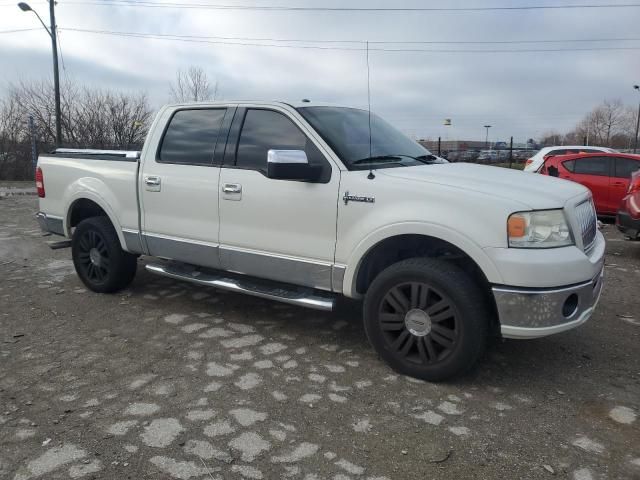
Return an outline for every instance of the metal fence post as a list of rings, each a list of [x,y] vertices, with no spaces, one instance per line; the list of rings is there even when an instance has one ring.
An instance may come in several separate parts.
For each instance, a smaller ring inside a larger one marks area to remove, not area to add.
[[[513,158],[513,136],[511,136],[510,141],[509,161],[509,166],[510,170],[512,168]]]
[[[441,137],[438,137],[438,156],[441,156]]]

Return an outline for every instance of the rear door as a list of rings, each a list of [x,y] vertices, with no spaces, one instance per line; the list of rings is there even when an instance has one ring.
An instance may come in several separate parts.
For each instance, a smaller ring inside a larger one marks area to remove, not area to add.
[[[596,208],[597,214],[610,214],[609,185],[611,158],[602,156],[589,156],[575,159],[573,165],[573,172],[568,179],[575,181],[587,187],[591,190]]]
[[[168,114],[167,125],[156,152],[148,152],[141,171],[140,190],[143,240],[150,255],[211,267],[219,267],[218,234],[219,225],[218,202],[218,188],[222,155],[228,129],[234,109],[221,107],[187,107]]]
[[[628,189],[630,182],[630,178],[632,173],[640,169],[640,160],[624,157],[613,157],[614,165],[613,172],[610,181],[610,207],[615,213],[619,208],[620,204]]]

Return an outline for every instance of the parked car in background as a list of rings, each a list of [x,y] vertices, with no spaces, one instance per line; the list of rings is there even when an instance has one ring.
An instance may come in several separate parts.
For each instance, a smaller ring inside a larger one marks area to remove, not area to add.
[[[616,216],[619,207],[629,188],[631,174],[640,169],[640,155],[613,153],[587,153],[549,157],[545,162],[539,173],[574,181],[588,187],[592,192],[597,214],[601,216]]]
[[[494,150],[481,150],[477,158],[478,163],[486,163],[484,164],[492,163],[496,163],[498,160],[498,152]]]
[[[461,161],[466,162],[476,162],[480,153],[476,150],[467,150],[462,153],[461,157]]]
[[[533,156],[526,161],[524,171],[529,172],[539,172],[544,163],[545,159],[552,156],[572,154],[605,152],[608,153],[617,153],[616,150],[604,147],[590,146],[554,146],[550,147],[545,147],[540,150]]]
[[[523,161],[525,161],[537,153],[537,151],[533,150],[514,150],[513,155],[514,160]]]
[[[640,239],[640,171],[637,171],[632,174],[629,187],[626,194],[623,198],[616,218],[616,226],[624,235],[631,239]]]

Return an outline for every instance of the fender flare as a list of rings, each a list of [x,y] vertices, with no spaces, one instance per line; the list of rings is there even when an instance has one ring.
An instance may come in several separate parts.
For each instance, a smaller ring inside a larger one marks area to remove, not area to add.
[[[63,229],[67,237],[71,239],[70,224],[70,217],[74,203],[79,200],[89,200],[97,204],[107,215],[115,230],[123,250],[128,251],[120,223],[112,207],[110,202],[99,193],[99,186],[103,187],[100,190],[107,192],[107,196],[112,195],[103,183],[98,179],[87,177],[79,179],[68,187],[64,193],[65,203],[63,223]]]
[[[363,296],[356,291],[356,281],[361,264],[371,250],[382,241],[399,235],[421,235],[436,238],[447,242],[457,247],[470,257],[482,271],[489,282],[498,284],[502,283],[502,277],[493,262],[483,249],[470,238],[442,225],[419,222],[403,222],[384,226],[370,233],[354,248],[349,257],[344,275],[343,286],[343,295],[352,298],[359,298]]]

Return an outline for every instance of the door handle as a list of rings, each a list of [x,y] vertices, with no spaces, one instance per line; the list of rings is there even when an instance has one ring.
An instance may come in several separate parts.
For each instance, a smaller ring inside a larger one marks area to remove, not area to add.
[[[623,186],[626,184],[623,182],[614,182],[613,185],[616,186]]]
[[[242,193],[242,186],[239,184],[224,184],[222,189],[223,193],[228,194],[237,194]]]
[[[155,192],[159,192],[161,189],[161,177],[157,176],[144,176],[145,189],[148,191]]]
[[[151,186],[158,186],[162,183],[160,177],[156,176],[146,176],[144,179],[146,185]]]

